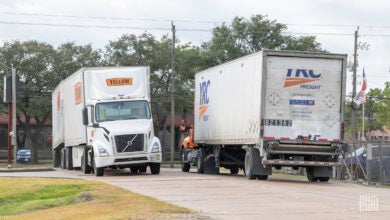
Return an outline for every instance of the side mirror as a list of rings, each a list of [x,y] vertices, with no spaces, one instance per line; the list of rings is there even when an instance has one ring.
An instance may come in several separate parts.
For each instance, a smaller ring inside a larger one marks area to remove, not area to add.
[[[83,126],[84,125],[88,125],[88,112],[87,108],[83,108],[82,113]]]

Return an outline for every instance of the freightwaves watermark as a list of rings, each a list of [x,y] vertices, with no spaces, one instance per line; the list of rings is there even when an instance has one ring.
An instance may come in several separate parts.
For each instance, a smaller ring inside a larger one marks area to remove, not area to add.
[[[361,194],[359,197],[359,211],[364,212],[378,212],[379,210],[379,198],[378,194]]]

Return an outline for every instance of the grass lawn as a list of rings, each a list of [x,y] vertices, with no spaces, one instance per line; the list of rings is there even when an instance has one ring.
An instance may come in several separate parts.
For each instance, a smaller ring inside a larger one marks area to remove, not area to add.
[[[0,178],[0,218],[9,219],[114,219],[170,219],[193,218],[196,213],[188,209],[172,205],[149,197],[134,193],[103,183],[93,181],[38,178]],[[80,201],[80,194],[86,192],[90,193],[92,201]]]

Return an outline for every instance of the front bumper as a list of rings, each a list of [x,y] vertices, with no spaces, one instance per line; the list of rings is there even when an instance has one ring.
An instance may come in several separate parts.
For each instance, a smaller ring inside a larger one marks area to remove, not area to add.
[[[94,157],[95,163],[96,163],[96,167],[101,167],[120,166],[131,165],[135,164],[156,163],[161,163],[162,159],[162,155],[160,151],[159,153],[144,153],[128,155],[111,155],[106,157],[102,157],[98,156]]]

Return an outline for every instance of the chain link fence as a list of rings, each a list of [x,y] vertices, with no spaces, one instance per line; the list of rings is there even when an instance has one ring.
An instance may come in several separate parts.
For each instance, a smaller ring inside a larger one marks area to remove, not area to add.
[[[390,140],[384,140],[382,141],[371,141],[365,142],[348,143],[348,152],[343,152],[343,156],[339,158],[341,166],[337,168],[336,173],[336,179],[341,180],[366,181],[370,183],[390,184]]]

